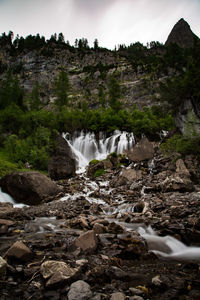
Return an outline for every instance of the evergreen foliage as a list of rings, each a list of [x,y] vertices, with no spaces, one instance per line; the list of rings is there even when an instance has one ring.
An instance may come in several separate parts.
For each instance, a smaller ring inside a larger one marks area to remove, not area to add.
[[[60,107],[68,104],[68,94],[70,87],[69,79],[68,78],[67,73],[63,70],[61,70],[55,82],[55,90],[56,102],[55,102],[58,107]]]

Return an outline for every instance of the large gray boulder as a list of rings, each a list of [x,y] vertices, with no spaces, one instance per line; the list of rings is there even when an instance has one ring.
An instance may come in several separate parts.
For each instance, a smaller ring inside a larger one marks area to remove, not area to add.
[[[154,155],[154,148],[153,143],[149,142],[147,138],[145,137],[143,137],[131,150],[127,151],[126,152],[128,158],[132,161],[136,162],[140,162],[146,160],[152,159]]]
[[[48,164],[48,172],[51,179],[56,180],[65,179],[71,177],[75,175],[76,167],[76,162],[74,158],[71,150],[70,147],[65,139],[61,136],[57,136],[56,143],[56,149],[54,154],[50,160]]]
[[[7,175],[3,177],[0,181],[0,186],[2,187],[2,191],[8,193],[13,197],[16,202],[23,203],[29,205],[35,205],[39,204],[44,201],[48,201],[52,199],[61,192],[56,183],[54,182],[46,176],[38,172],[15,172]]]

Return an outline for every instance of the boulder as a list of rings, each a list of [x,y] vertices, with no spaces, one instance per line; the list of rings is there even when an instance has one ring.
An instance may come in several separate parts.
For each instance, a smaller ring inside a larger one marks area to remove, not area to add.
[[[39,204],[45,200],[49,201],[54,197],[60,193],[60,189],[58,187],[55,182],[51,181],[48,177],[38,172],[14,172],[3,177],[0,181],[0,185],[3,191],[9,194],[14,198],[16,202],[23,203],[29,205],[35,205]]]
[[[125,178],[129,181],[131,182],[133,181],[142,179],[143,175],[141,170],[128,169],[124,169],[121,174],[121,176]]]
[[[95,251],[97,247],[98,241],[96,236],[93,230],[91,230],[84,233],[77,238],[75,242],[75,245],[80,248],[81,248],[82,251],[87,252]]]
[[[60,261],[50,260],[52,261],[47,261],[42,264],[40,268],[40,271],[44,279],[48,279],[46,286],[51,286],[57,284],[59,284],[74,278],[80,270],[80,267],[75,268],[71,268],[69,265],[64,262]]]
[[[128,151],[126,151],[127,157],[132,161],[136,162],[140,162],[146,160],[152,159],[154,155],[154,148],[153,143],[149,142],[147,138],[145,137],[143,137],[133,148]]]
[[[176,162],[176,173],[179,174],[180,177],[188,178],[190,177],[190,173],[186,167],[184,161],[182,159],[178,159]]]
[[[89,164],[87,171],[87,176],[91,178],[94,178],[95,176],[95,172],[99,170],[104,169],[104,165],[103,161],[99,161],[99,162],[92,164],[94,163]]]
[[[110,185],[112,187],[120,187],[120,186],[129,184],[135,181],[139,180],[143,178],[143,174],[144,172],[140,170],[130,169],[124,169],[120,174],[120,175],[116,177],[111,180]]]
[[[23,261],[29,260],[30,257],[31,259],[32,253],[31,251],[23,242],[17,241],[9,248],[5,255],[5,256],[9,257],[13,257],[17,259],[19,259]]]
[[[126,297],[124,294],[120,292],[115,292],[117,293],[113,293],[111,296],[110,300],[125,300],[125,296]]]
[[[71,177],[75,175],[76,167],[76,162],[74,158],[73,157],[71,149],[68,143],[63,137],[59,136],[58,135],[56,140],[57,146],[53,156],[51,158],[48,164],[48,171],[50,178],[54,179],[55,180],[65,179]]]
[[[70,289],[67,296],[68,296],[68,300],[87,300],[91,299],[92,295],[92,293],[89,284],[88,284],[84,281],[80,280],[71,284]]]

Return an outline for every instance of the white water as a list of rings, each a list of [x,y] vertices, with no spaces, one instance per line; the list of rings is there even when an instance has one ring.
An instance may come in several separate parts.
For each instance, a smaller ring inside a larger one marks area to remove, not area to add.
[[[18,208],[25,206],[27,205],[25,205],[20,203],[16,203],[14,200],[9,194],[2,192],[1,187],[0,190],[0,202],[8,202],[14,205],[12,206],[15,207],[20,207]]]
[[[106,158],[110,153],[115,152],[118,154],[122,154],[124,150],[127,150],[133,147],[135,143],[135,141],[133,133],[129,133],[125,132],[115,131],[113,135],[109,137],[107,137],[102,133],[99,134],[99,139],[97,140],[94,133],[88,132],[90,133],[85,133],[82,131],[78,133],[75,133],[71,138],[69,134],[63,134],[63,136],[68,142],[70,146],[75,158],[77,161],[79,171],[84,170],[91,160],[96,159],[101,160]]]
[[[193,247],[187,246],[178,240],[170,236],[166,236],[162,237],[157,235],[155,231],[149,226],[150,227],[145,228],[139,227],[137,231],[140,233],[140,234],[147,242],[150,250],[158,256],[166,259],[181,260],[191,260],[200,261],[200,247]]]

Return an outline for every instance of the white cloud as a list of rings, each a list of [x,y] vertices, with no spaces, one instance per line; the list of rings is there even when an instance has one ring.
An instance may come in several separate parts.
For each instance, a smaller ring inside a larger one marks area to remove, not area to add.
[[[128,43],[139,41],[145,44],[153,40],[158,40],[164,43],[169,33],[176,22],[182,17],[190,24],[193,31],[200,36],[200,23],[199,18],[200,4],[200,0],[101,0],[5,0],[0,0],[0,32],[12,30],[16,34],[25,35],[39,33],[48,37],[55,32],[63,32],[64,36],[73,44],[75,39],[83,37],[88,38],[90,45],[97,37],[100,45],[111,48],[120,43],[130,44]]]

